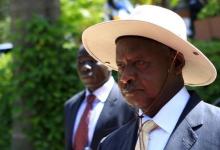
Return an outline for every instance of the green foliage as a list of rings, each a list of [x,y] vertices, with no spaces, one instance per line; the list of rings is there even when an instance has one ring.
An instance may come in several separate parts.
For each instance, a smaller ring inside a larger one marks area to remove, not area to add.
[[[11,101],[10,96],[12,88],[11,81],[12,75],[12,71],[10,68],[11,60],[11,54],[7,53],[8,54],[1,54],[0,52],[0,149],[3,150],[8,150],[10,149],[11,135],[11,119],[12,121],[11,114]],[[8,0],[0,0],[0,43],[9,42],[8,40],[9,34],[10,20],[8,16]]]
[[[211,41],[207,42],[201,41],[192,41],[194,45],[198,47],[199,49],[203,51],[203,52],[213,63],[216,68],[218,76],[217,77],[215,81],[215,82],[210,85],[203,87],[196,87],[195,89],[193,88],[195,90],[199,93],[204,100],[210,103],[211,103],[215,102],[213,101],[220,97],[219,93],[220,85],[220,75],[219,77],[220,71],[220,41]]]
[[[10,91],[12,88],[11,83],[12,73],[10,68],[11,60],[11,54],[0,54],[0,138],[0,146],[1,150],[9,150],[9,147],[11,139],[11,133],[10,135],[11,129],[11,114],[10,95]]]
[[[169,6],[171,8],[175,8],[177,5],[178,7],[178,5],[180,2],[180,0],[172,0],[168,2],[170,3]]]
[[[0,0],[0,43],[9,42],[8,40],[9,32],[10,25],[9,12],[9,0]]]
[[[72,40],[70,41],[72,42],[67,45],[68,47],[77,45],[82,42],[81,41],[81,35],[84,30],[89,26],[102,21],[103,19],[104,13],[103,8],[105,0],[85,0],[61,0],[62,21],[64,24],[66,28],[65,34],[65,38],[68,40]]]
[[[9,12],[9,0],[0,0],[0,20],[4,20],[5,17],[8,16]]]
[[[7,17],[1,20],[0,21],[0,36],[1,34],[0,39],[0,43],[9,42],[8,40],[10,27],[10,21],[9,17]]]
[[[198,15],[199,20],[200,19],[204,19],[209,17],[213,17],[219,15],[220,15],[220,0],[209,0],[207,4],[202,9]]]
[[[168,4],[167,7],[172,8],[176,7],[179,3],[181,1],[179,0],[171,0],[164,2],[166,1],[162,0],[131,0],[132,3],[136,5],[137,4],[147,4],[160,5],[165,2],[167,4]]]
[[[50,149],[55,150],[61,150],[64,146],[64,122],[63,118],[64,118],[63,106],[66,100],[79,90],[82,86],[78,78],[74,62],[76,55],[75,49],[67,49],[63,48],[64,38],[62,25],[58,23],[52,23],[40,17],[36,17],[25,26],[29,34],[25,37],[15,37],[18,38],[23,38],[25,43],[20,46],[17,46],[13,53],[15,74],[13,80],[15,86],[14,99],[22,102],[22,107],[13,108],[13,117],[20,118],[20,114],[29,113],[24,116],[32,116],[19,121],[28,123],[31,127],[31,129],[26,129],[27,134],[31,140],[36,150],[46,150]]]
[[[154,4],[155,3],[155,0],[132,0],[134,4]],[[156,0],[157,2],[158,0]],[[160,0],[159,1],[160,1]]]

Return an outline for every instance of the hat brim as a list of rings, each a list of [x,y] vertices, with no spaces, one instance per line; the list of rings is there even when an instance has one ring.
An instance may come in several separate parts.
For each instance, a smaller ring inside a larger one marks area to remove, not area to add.
[[[183,69],[183,76],[185,85],[194,86],[202,86],[207,85],[213,82],[216,78],[217,74],[216,70],[214,66],[204,54],[194,46],[186,40],[183,39],[177,35],[161,27],[154,24],[143,21],[135,20],[115,20],[113,21],[105,22],[97,24],[88,28],[83,32],[82,39],[85,48],[91,56],[95,58],[96,60],[101,62],[110,68],[117,71],[116,58],[116,46],[115,41],[118,37],[128,35],[142,36],[148,38],[153,39],[166,45],[180,52],[184,55],[185,61],[185,65]]]

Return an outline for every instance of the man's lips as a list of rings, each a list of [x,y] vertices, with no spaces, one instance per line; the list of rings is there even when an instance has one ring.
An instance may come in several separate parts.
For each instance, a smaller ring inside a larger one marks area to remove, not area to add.
[[[81,77],[84,79],[90,78],[94,76],[93,75],[94,73],[90,71],[90,72],[85,73],[81,73]]]
[[[127,96],[131,96],[139,92],[142,92],[144,90],[140,89],[133,89],[131,90],[122,90],[122,93]]]

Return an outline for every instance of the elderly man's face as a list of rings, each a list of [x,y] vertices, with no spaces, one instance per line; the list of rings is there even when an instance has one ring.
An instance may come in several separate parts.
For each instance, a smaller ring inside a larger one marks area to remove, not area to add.
[[[157,97],[159,94],[163,85],[167,80],[167,74],[170,67],[171,62],[170,57],[170,49],[167,47],[159,43],[149,39],[141,37],[132,37],[126,36],[128,37],[122,37],[117,40],[116,45],[116,62],[118,67],[119,79],[119,85],[121,89],[122,93],[130,104],[134,105],[143,110],[147,110]],[[161,107],[159,103],[153,107]]]
[[[101,86],[109,79],[110,73],[110,72],[107,67],[102,64],[98,62],[94,59],[83,49],[78,52],[77,65],[77,71],[79,76],[81,80],[84,84],[90,91],[94,91],[95,90]]]

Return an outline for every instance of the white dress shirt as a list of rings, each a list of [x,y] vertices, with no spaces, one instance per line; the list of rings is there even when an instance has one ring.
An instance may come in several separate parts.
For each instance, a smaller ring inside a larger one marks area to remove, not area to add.
[[[96,97],[95,101],[93,103],[93,107],[90,113],[89,123],[88,128],[88,140],[90,146],[93,136],[96,125],[97,122],[102,110],[104,106],[104,104],[114,84],[114,80],[112,76],[111,76],[107,82],[102,86],[94,91],[93,93]],[[76,132],[81,118],[86,107],[87,103],[86,99],[87,97],[90,93],[88,90],[89,89],[86,89],[85,98],[79,108],[75,122],[74,128],[73,131],[73,139],[74,137]]]
[[[143,122],[152,119],[159,127],[151,132],[149,135],[149,139],[148,150],[163,150],[165,147],[168,141],[170,136],[176,125],[178,120],[186,105],[188,101],[190,96],[188,92],[184,86],[168,103],[164,105],[156,115],[152,118],[148,117],[149,116],[144,115]],[[139,109],[139,113],[142,113],[141,109],[140,111]]]

